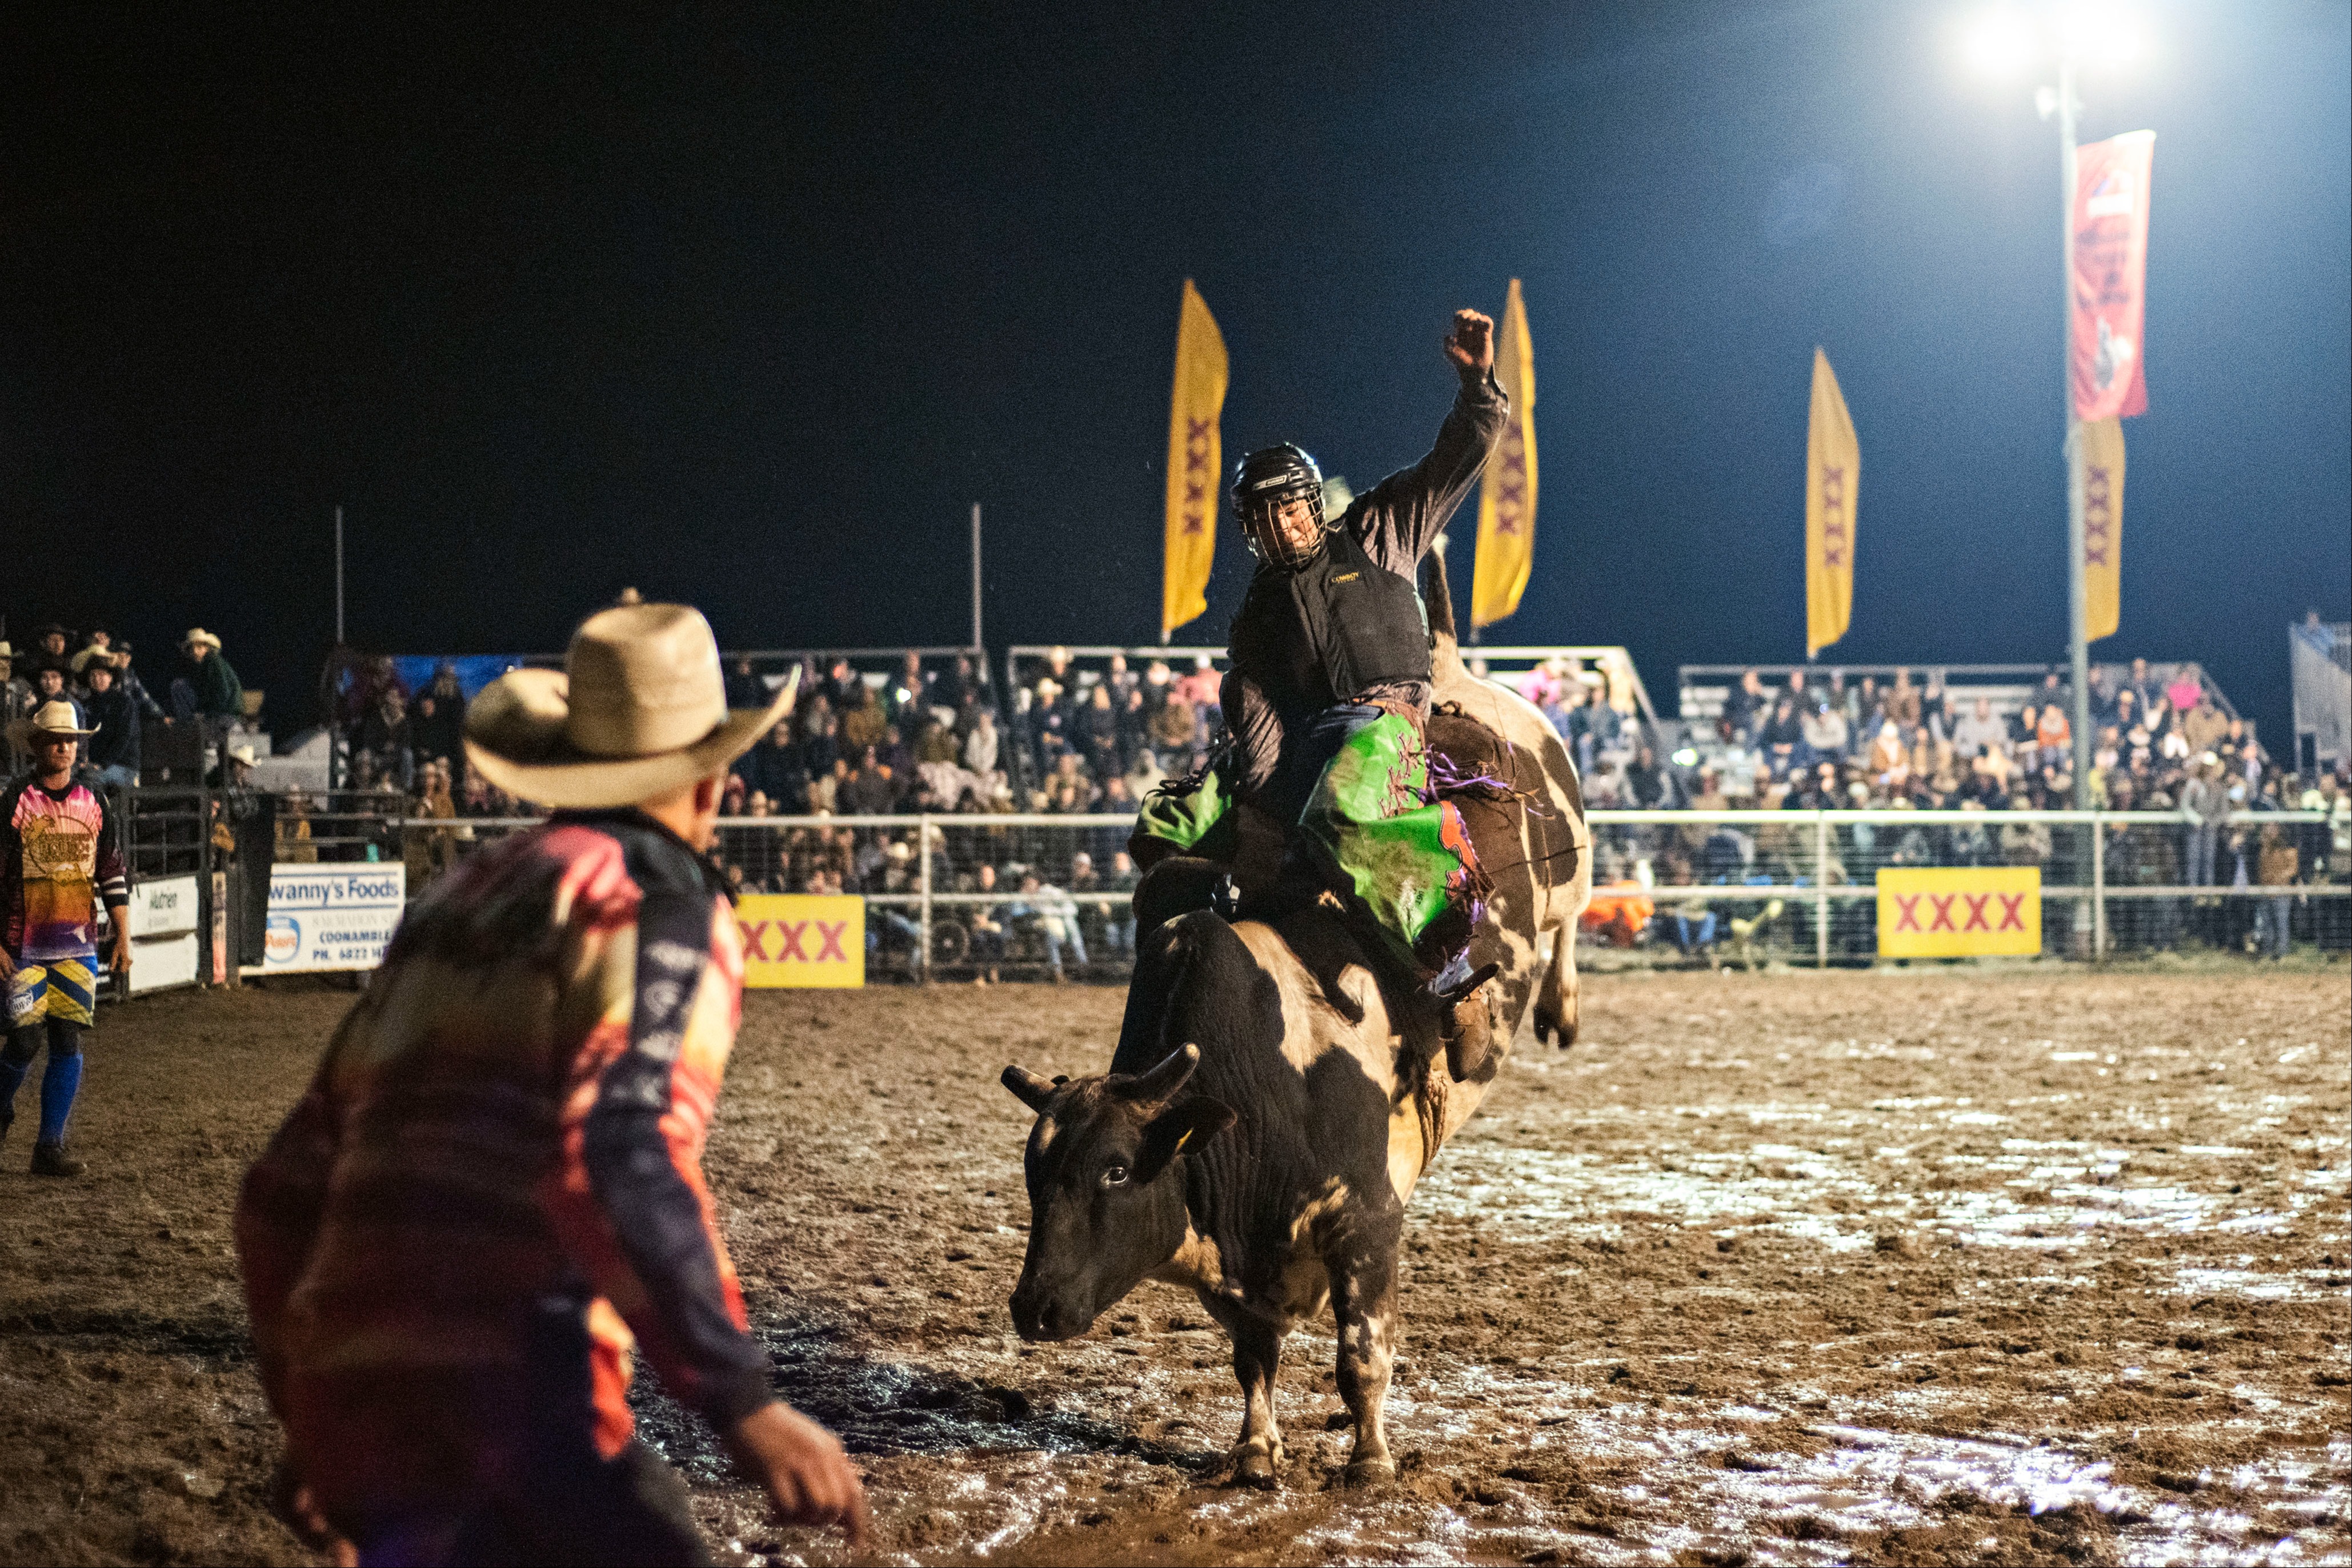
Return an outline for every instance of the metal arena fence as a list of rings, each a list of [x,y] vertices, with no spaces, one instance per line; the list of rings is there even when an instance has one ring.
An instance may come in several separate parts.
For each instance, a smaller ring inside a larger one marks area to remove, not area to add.
[[[2207,826],[2171,812],[1874,810],[1598,811],[1591,814],[1595,904],[1579,937],[1596,957],[1630,963],[1864,966],[1878,961],[1875,874],[1887,867],[2032,866],[2040,872],[2044,956],[2088,961],[2172,951],[2249,952],[2352,946],[2352,861],[2320,812],[2245,812]],[[723,819],[714,854],[743,893],[853,893],[866,904],[871,979],[1118,978],[1132,960],[1130,815],[956,814]],[[193,813],[134,810],[129,819],[138,870],[198,852],[206,867],[241,873],[243,920],[228,922],[232,943],[260,929],[250,861],[405,861],[412,896],[467,852],[540,820],[411,817],[396,794],[316,797],[291,811],[283,800],[212,797],[215,820],[235,822],[237,850],[187,845]]]

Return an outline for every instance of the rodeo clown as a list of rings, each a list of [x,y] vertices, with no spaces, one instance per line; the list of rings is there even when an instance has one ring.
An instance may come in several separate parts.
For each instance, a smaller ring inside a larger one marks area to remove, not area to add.
[[[1483,881],[1454,806],[1432,799],[1422,737],[1433,696],[1430,632],[1415,584],[1418,567],[1486,464],[1507,423],[1507,398],[1494,378],[1493,321],[1466,308],[1457,312],[1442,349],[1461,386],[1429,455],[1357,497],[1336,520],[1325,516],[1323,478],[1313,458],[1292,444],[1254,451],[1239,463],[1231,494],[1235,518],[1259,564],[1230,632],[1230,668],[1220,694],[1231,743],[1209,772],[1163,785],[1144,801],[1134,844],[1139,865],[1181,852],[1229,860],[1243,914],[1281,896],[1286,841],[1292,868],[1354,894],[1350,906],[1370,918],[1393,959],[1443,1004],[1471,987],[1465,959]]]
[[[100,964],[92,927],[101,903],[112,929],[108,967],[127,975],[131,959],[126,912],[129,900],[126,865],[119,829],[95,771],[76,766],[81,742],[98,732],[79,726],[72,704],[60,700],[43,704],[11,739],[32,754],[32,768],[0,793],[0,977],[5,977],[7,1037],[0,1054],[0,1139],[13,1124],[16,1094],[45,1044],[48,1054],[40,1086],[39,1125],[29,1167],[36,1176],[70,1177],[85,1167],[65,1152],[65,1127],[83,1074],[82,1034],[93,1025]]]
[[[634,1431],[626,1398],[634,1354],[648,1356],[672,1395],[699,1408],[782,1518],[866,1534],[863,1488],[835,1438],[773,1396],[767,1354],[752,1336],[699,1161],[740,1017],[743,949],[724,881],[707,857],[730,764],[790,710],[793,682],[765,708],[730,713],[715,641],[702,616],[686,606],[642,603],[601,611],[574,634],[563,671],[520,669],[486,688],[466,716],[468,760],[498,788],[558,808],[545,824],[471,856],[412,904],[371,985],[334,1033],[310,1087],[247,1177],[235,1219],[238,1256],[263,1385],[289,1438],[280,1512],[318,1547],[373,1563],[709,1563],[681,1479]]]

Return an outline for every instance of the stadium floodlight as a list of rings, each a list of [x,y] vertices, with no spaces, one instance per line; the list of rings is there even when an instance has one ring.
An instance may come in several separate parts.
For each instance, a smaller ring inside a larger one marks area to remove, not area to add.
[[[2042,53],[2043,41],[2031,17],[2013,5],[2002,5],[1983,12],[1970,22],[1964,34],[1964,48],[1972,65],[1981,73],[1998,79],[2011,79],[2030,69]]]
[[[2056,39],[2062,52],[2084,63],[2115,67],[2128,65],[2140,50],[2142,37],[2125,7],[2095,0],[2075,0],[2056,14]]]

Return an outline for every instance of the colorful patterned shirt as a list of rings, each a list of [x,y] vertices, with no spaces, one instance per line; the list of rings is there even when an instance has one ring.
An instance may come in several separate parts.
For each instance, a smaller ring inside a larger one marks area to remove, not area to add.
[[[125,858],[111,810],[93,775],[76,773],[62,790],[48,789],[29,774],[16,779],[0,797],[0,942],[15,963],[42,964],[54,959],[96,959],[97,950],[91,929],[101,902],[110,911],[128,906],[129,894]]]
[[[635,811],[564,814],[467,860],[411,906],[368,990],[336,1031],[310,1088],[247,1176],[236,1217],[238,1251],[265,1387],[288,1429],[293,1463],[337,1522],[356,1526],[497,1485],[551,1432],[589,1434],[608,1458],[630,1440],[630,1353],[642,1346],[669,1390],[723,1427],[771,1399],[766,1355],[753,1340],[698,1163],[740,1015],[742,961],[739,930],[717,873],[665,828]]]

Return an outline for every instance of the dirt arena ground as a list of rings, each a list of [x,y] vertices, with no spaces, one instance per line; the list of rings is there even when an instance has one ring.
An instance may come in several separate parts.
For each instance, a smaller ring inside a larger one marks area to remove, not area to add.
[[[1027,1115],[994,1082],[1008,1060],[1044,1072],[1098,1070],[1122,1001],[1114,988],[755,995],[709,1163],[781,1392],[843,1430],[869,1473],[884,1562],[2305,1563],[2352,1556],[2352,1247],[2347,1212],[2352,987],[2341,967],[2281,970],[1601,976],[1588,985],[1586,1043],[1563,1055],[1522,1043],[1485,1110],[1429,1173],[1409,1218],[1403,1345],[1390,1416],[1403,1473],[1392,1487],[1345,1492],[1328,1335],[1295,1336],[1281,1390],[1291,1469],[1273,1494],[1219,1485],[1239,1411],[1223,1342],[1191,1298],[1149,1284],[1078,1343],[1023,1346],[1004,1312],[1027,1218],[1018,1165]],[[5,1562],[302,1562],[264,1505],[278,1442],[245,1350],[227,1221],[236,1179],[298,1091],[346,994],[322,986],[145,998],[106,1015],[76,1132],[94,1171],[74,1185],[27,1178],[21,1124],[0,1176],[0,1552]],[[687,1469],[722,1561],[838,1562],[835,1542],[770,1526],[689,1416],[648,1389],[645,1427]]]

